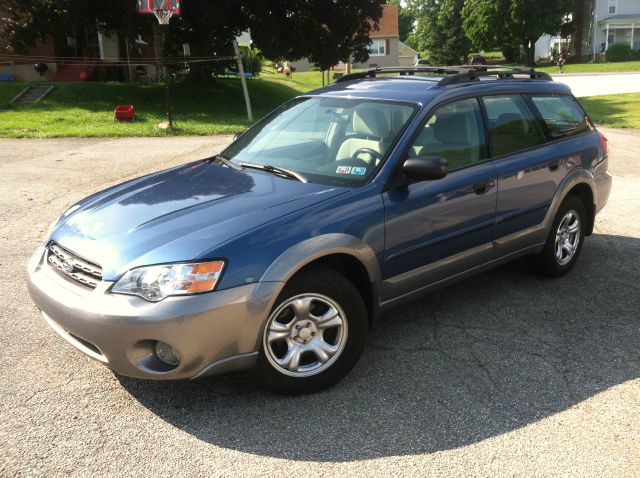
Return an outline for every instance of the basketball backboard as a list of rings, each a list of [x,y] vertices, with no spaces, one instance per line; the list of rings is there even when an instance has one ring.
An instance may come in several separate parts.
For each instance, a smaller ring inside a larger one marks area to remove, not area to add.
[[[161,24],[167,24],[172,16],[180,14],[180,0],[137,0],[137,8],[139,13],[148,14],[154,14]]]

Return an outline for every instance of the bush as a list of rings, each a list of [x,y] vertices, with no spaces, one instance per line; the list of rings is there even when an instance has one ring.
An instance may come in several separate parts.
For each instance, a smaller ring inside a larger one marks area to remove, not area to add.
[[[502,47],[502,53],[506,63],[520,63],[524,60],[524,56],[522,53],[521,47],[518,45],[506,45]]]
[[[260,50],[254,48],[250,50],[245,47],[241,47],[241,53],[242,61],[245,72],[252,72],[254,76],[259,76],[262,69],[264,58]]]
[[[609,47],[606,52],[606,60],[609,62],[616,62],[629,61],[633,60],[636,56],[636,52],[631,49],[630,45],[626,44],[616,44]]]

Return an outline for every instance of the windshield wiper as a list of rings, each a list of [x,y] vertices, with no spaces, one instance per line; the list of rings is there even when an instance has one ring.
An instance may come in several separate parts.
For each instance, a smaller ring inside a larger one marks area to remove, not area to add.
[[[214,162],[216,160],[219,162],[232,169],[239,170],[243,169],[241,167],[233,163],[228,159],[222,155],[220,154],[216,154],[213,158]]]
[[[308,183],[309,181],[305,176],[300,173],[291,170],[276,166],[270,165],[264,165],[244,162],[239,164],[241,167],[250,168],[266,171],[274,174],[283,176],[297,180],[304,183]]]

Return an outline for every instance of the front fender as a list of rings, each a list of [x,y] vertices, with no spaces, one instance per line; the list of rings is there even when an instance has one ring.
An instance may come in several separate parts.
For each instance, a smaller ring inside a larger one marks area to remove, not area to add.
[[[377,285],[380,281],[380,269],[376,255],[370,246],[357,237],[341,233],[329,233],[307,239],[285,250],[267,269],[261,278],[260,282],[285,282],[298,271],[306,265],[320,258],[333,254],[347,254],[353,256],[362,263],[367,271],[371,283]]]

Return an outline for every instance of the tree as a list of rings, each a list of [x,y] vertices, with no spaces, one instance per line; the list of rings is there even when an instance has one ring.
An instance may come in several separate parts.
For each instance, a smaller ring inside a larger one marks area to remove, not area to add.
[[[575,35],[574,38],[574,47],[576,56],[580,61],[584,55],[585,57],[585,48],[589,43],[589,37],[591,18],[591,0],[574,0],[573,10],[572,15]]]
[[[544,34],[557,34],[569,22],[568,15],[571,11],[575,0],[467,0],[462,11],[464,30],[475,45],[481,47],[498,44],[510,46],[517,42],[524,50],[527,66],[535,66],[535,42]]]
[[[369,32],[376,27],[382,12],[382,0],[310,0],[303,2],[296,0],[262,0],[245,9],[253,41],[269,58],[295,60],[305,57],[325,70],[341,61],[346,62],[352,58],[354,62],[365,62],[368,58]]]
[[[427,57],[432,64],[442,65],[465,64],[471,43],[464,31],[460,12],[465,2],[464,0],[426,0],[421,2],[414,2],[418,18],[416,29],[409,39],[409,43],[415,46],[420,51],[422,55]]]
[[[180,45],[185,42],[190,43],[194,55],[229,54],[232,40],[242,31],[250,28],[254,45],[270,58],[294,60],[305,57],[324,68],[352,58],[358,63],[368,60],[369,31],[376,26],[382,13],[382,0],[255,0],[247,3],[234,0],[185,0],[181,3],[182,15],[171,22],[168,33],[169,45]],[[96,25],[96,18],[101,29],[119,31],[123,28],[154,28],[152,19],[135,13],[135,0],[2,0],[8,18],[0,29],[0,36],[16,50],[23,50],[48,34],[61,33],[79,36],[87,26]]]
[[[398,18],[399,40],[404,43],[407,41],[409,37],[414,30],[417,19],[415,9],[416,0],[405,1],[397,0],[388,0],[386,4],[398,5]]]
[[[95,0],[3,0],[4,17],[0,21],[0,37],[15,51],[23,53],[37,42],[45,39],[47,35],[61,33],[78,38],[84,47],[87,48],[86,39],[98,29],[123,32],[123,28],[131,28],[136,29],[146,21],[136,14],[135,3],[130,0],[111,0],[107,2]],[[82,50],[81,54],[87,54]]]

